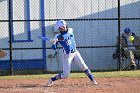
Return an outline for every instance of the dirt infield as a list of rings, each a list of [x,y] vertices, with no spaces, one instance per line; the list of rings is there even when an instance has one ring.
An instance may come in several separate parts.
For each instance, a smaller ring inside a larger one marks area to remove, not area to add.
[[[45,85],[47,81],[47,79],[36,79],[30,80],[0,80],[0,93],[140,93],[140,78],[132,78],[129,77],[125,78],[97,78],[96,80],[98,81],[99,85],[92,85],[90,81],[86,78],[75,78],[63,79],[55,82],[53,86],[51,87],[46,87]]]

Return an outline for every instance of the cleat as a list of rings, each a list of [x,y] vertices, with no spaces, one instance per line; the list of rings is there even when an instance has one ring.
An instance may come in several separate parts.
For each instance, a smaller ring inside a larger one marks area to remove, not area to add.
[[[51,87],[53,85],[53,81],[50,79],[49,78],[47,85],[47,87]]]
[[[93,85],[98,85],[98,84],[94,79],[92,82]]]

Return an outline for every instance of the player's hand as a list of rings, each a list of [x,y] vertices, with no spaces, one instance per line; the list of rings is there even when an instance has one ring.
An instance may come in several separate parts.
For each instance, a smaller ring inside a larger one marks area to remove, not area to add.
[[[57,44],[55,43],[59,40],[57,39],[50,39],[50,43],[55,44]]]
[[[62,37],[61,35],[58,39],[59,41],[63,41],[64,39],[63,35]]]

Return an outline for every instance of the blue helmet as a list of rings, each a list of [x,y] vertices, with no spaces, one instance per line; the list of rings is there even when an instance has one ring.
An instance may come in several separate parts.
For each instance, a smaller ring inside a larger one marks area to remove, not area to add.
[[[127,33],[131,32],[130,28],[126,28],[125,27],[124,32]]]

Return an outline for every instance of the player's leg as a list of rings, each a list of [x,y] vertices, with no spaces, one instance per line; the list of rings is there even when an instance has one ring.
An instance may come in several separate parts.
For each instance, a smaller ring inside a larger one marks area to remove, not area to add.
[[[136,63],[136,60],[139,60],[140,56],[140,49],[136,50],[133,51],[135,58],[134,56],[135,60]],[[135,67],[137,64],[135,63]]]
[[[134,53],[133,52],[135,51],[130,50],[126,50],[126,54],[128,58],[128,59],[130,62],[130,66],[132,70],[134,70],[136,65],[135,62]]]
[[[98,84],[95,80],[90,70],[85,63],[79,52],[77,50],[75,57],[74,58],[74,62],[76,62],[76,63],[85,73],[88,77],[93,83],[93,84],[97,85],[95,84]]]
[[[73,55],[63,54],[62,63],[63,61],[63,73],[61,73],[57,75],[54,77],[53,77],[50,79],[49,80],[47,85],[50,86],[52,85],[53,81],[55,81],[59,79],[61,79],[68,78],[70,74],[71,68],[71,63],[73,59],[74,56]]]

